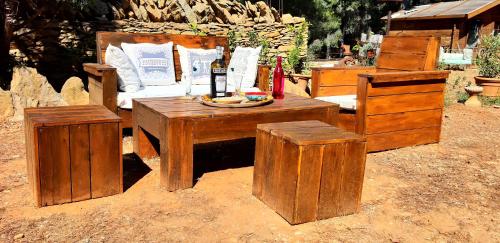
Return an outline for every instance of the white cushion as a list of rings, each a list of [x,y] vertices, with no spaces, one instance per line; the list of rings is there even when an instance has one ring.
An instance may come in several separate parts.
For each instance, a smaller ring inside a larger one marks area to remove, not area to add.
[[[165,85],[171,85],[176,83],[175,76],[175,70],[173,58],[173,43],[170,42],[165,44],[160,44],[142,43],[138,44],[122,43],[121,45],[123,50],[130,60],[136,69],[139,77],[143,86],[147,86],[156,85],[160,86]]]
[[[194,49],[186,48],[180,45],[176,45],[179,52],[182,74],[181,82],[185,83],[189,86],[189,83],[196,85],[202,84],[203,85],[210,85],[211,63],[216,60],[216,49]]]
[[[321,97],[317,97],[316,99],[328,102],[339,104],[340,107],[344,109],[351,110],[356,110],[357,106],[357,99],[356,95],[344,95],[340,96],[333,96]]]
[[[199,96],[206,95],[210,94],[211,90],[210,89],[210,85],[192,85],[191,88],[191,95],[195,96]],[[260,92],[261,90],[259,88],[255,87],[245,87],[240,90],[243,92]],[[235,87],[233,86],[228,86],[227,89],[228,92],[235,92]]]
[[[257,76],[258,66],[258,62],[260,54],[262,47],[254,48],[248,48],[237,46],[231,57],[230,63],[228,67],[227,80],[228,78],[228,84],[234,86],[239,79],[241,79],[241,87],[253,87]]]
[[[109,44],[106,50],[105,59],[106,64],[110,65],[116,68],[118,76],[119,87],[121,91],[130,92],[135,92],[140,89],[141,83],[137,72],[135,68],[125,53],[119,48]]]
[[[143,98],[166,97],[176,97],[185,96],[186,92],[185,88],[180,84],[175,84],[167,86],[146,86],[136,92],[119,92],[117,97],[118,101],[118,107],[125,109],[132,109],[132,99],[137,98]]]

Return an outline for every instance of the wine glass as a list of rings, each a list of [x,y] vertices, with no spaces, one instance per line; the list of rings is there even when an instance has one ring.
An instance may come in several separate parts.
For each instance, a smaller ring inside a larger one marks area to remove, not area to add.
[[[239,73],[235,73],[235,95],[237,96],[241,96],[241,88],[243,76],[243,74]]]

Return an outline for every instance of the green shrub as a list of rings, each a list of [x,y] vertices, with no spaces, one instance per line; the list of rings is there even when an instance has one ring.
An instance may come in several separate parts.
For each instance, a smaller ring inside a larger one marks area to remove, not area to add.
[[[485,77],[492,78],[500,78],[500,35],[492,35],[490,36],[483,36],[481,40],[480,51],[476,59],[476,63],[478,66],[480,75]]]
[[[492,97],[480,96],[479,98],[481,102],[484,106],[491,106],[495,105],[499,106],[500,104],[500,97]]]
[[[309,51],[313,57],[318,58],[320,56],[320,52],[321,52],[324,45],[322,41],[318,39],[315,39],[309,46]]]

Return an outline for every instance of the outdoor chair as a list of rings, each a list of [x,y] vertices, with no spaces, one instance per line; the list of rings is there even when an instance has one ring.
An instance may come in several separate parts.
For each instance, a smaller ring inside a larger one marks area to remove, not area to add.
[[[97,63],[88,63],[84,64],[84,70],[88,75],[88,85],[90,100],[90,104],[102,105],[119,115],[122,119],[123,128],[132,128],[132,111],[128,108],[119,107],[118,102],[118,76],[115,68],[106,64],[105,57],[106,50],[109,44],[119,46],[123,43],[146,43],[161,44],[173,42],[173,54],[176,80],[180,82],[182,74],[179,53],[177,49],[177,45],[181,45],[187,48],[214,49],[217,46],[224,46],[224,55],[226,63],[229,64],[230,58],[229,42],[227,37],[215,36],[198,36],[190,35],[137,33],[111,32],[97,32],[96,37]],[[259,65],[257,75],[256,86],[263,91],[267,85],[270,67]],[[186,94],[185,92],[175,92],[171,90],[158,91],[165,93],[165,97],[170,96],[182,96]],[[203,90],[209,90],[209,87],[203,87]]]
[[[312,97],[318,99],[340,104],[341,110],[338,126],[357,133],[366,136],[368,151],[380,151],[422,144],[437,143],[440,139],[445,85],[450,71],[436,71],[439,49],[439,38],[433,37],[400,37],[386,36],[382,44],[376,67],[318,68],[312,68]]]

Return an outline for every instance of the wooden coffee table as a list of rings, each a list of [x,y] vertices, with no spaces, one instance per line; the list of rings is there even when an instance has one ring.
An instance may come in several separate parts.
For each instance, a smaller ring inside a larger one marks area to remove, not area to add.
[[[193,145],[203,143],[255,137],[257,124],[292,121],[317,120],[333,125],[337,125],[339,107],[335,104],[289,94],[286,94],[284,100],[275,100],[271,105],[249,108],[218,108],[206,106],[197,101],[180,98],[149,98],[133,100],[133,122],[134,152],[142,158],[150,158],[158,155],[158,151],[154,147],[154,138],[159,139],[160,149],[160,184],[170,191],[189,188],[193,187]]]

